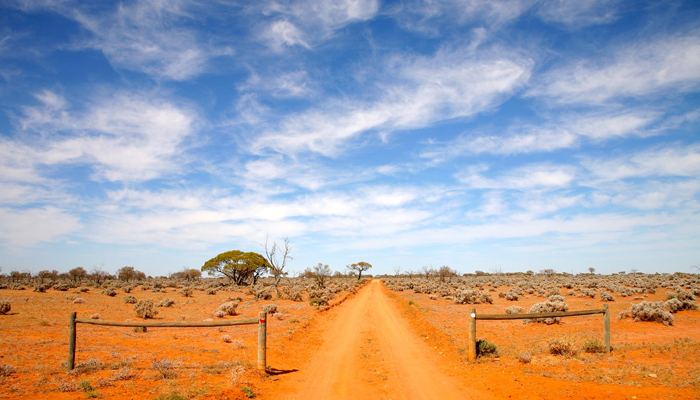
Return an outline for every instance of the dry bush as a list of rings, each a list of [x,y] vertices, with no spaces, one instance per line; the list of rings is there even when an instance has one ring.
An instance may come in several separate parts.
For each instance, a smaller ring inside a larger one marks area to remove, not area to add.
[[[0,301],[0,315],[5,315],[11,311],[11,305],[9,301]]]
[[[223,303],[219,306],[219,311],[222,312],[226,315],[232,315],[230,316],[236,315],[236,309],[240,302],[236,301],[228,301]]]
[[[688,310],[695,310],[698,308],[695,302],[695,296],[690,292],[684,291],[680,291],[677,293],[667,292],[669,300],[665,302],[665,306],[671,313],[675,313],[679,311]]]
[[[213,288],[208,288],[210,289],[206,289],[205,293],[207,294],[205,295],[216,295],[217,291],[217,289]]]
[[[263,307],[262,305],[261,310],[267,314],[273,314],[277,312],[277,310],[278,306],[274,304],[269,304],[264,306]]]
[[[193,289],[190,287],[184,287],[180,292],[181,295],[185,297],[192,297],[193,293]]]
[[[171,307],[174,303],[175,305],[175,301],[168,299],[170,298],[166,298],[161,301],[157,303],[156,302],[156,307]]]
[[[559,295],[553,295],[549,297],[548,301],[534,304],[528,312],[530,314],[568,311],[568,307],[563,296]],[[546,318],[541,318],[525,319],[523,323],[544,323],[548,325],[555,324],[559,324],[561,321],[561,317],[550,317]]]
[[[2,377],[2,378],[11,376],[15,371],[16,370],[14,366],[9,364],[0,364],[0,377]]]
[[[478,304],[485,303],[492,304],[493,300],[492,296],[487,292],[482,292],[478,290],[465,289],[463,290],[458,290],[455,294],[453,301],[456,304]]]
[[[221,311],[216,311],[214,314],[215,317],[220,318],[224,318],[227,314],[225,312]]]
[[[555,355],[570,356],[575,355],[575,351],[574,347],[570,341],[562,339],[563,340],[554,340],[549,343],[549,350],[550,354]]]
[[[77,298],[73,300],[74,305],[75,304],[79,304],[86,303],[86,300],[83,298]]]
[[[507,314],[518,314],[523,313],[524,309],[522,307],[518,306],[513,306],[505,308],[506,315]]]
[[[530,363],[532,359],[532,355],[530,351],[525,351],[519,354],[518,361],[521,363],[526,364]]]
[[[137,317],[146,319],[151,318],[158,314],[158,311],[154,309],[154,304],[153,300],[149,299],[146,299],[138,301],[134,308]]]
[[[59,392],[74,392],[78,391],[78,384],[74,381],[70,381],[62,380],[58,387]]]
[[[124,297],[123,301],[127,304],[135,304],[137,303],[137,299],[133,295],[129,295],[129,296]]]
[[[232,338],[230,335],[223,335],[222,337],[222,341],[226,343],[231,343],[233,339]]]
[[[601,300],[604,302],[613,302],[615,301],[615,297],[614,297],[610,294],[606,292],[601,290],[600,295]]]
[[[112,288],[108,288],[101,291],[101,293],[111,297],[113,297],[117,295],[117,292]]]
[[[100,319],[101,317],[99,313],[96,313],[92,315],[91,314],[90,319]]]
[[[436,300],[438,299],[438,295],[432,294],[431,294],[427,297],[431,300]]]
[[[164,379],[172,379],[177,377],[177,373],[176,373],[175,369],[178,365],[178,363],[166,358],[162,358],[164,359],[154,361],[151,366],[151,369],[156,370],[160,375]]]
[[[664,309],[664,303],[660,301],[658,302],[644,302],[646,301],[635,304],[631,304],[629,309],[623,311],[619,314],[618,319],[633,318],[636,322],[645,321],[662,323],[667,326],[673,325],[674,318],[672,314]]]

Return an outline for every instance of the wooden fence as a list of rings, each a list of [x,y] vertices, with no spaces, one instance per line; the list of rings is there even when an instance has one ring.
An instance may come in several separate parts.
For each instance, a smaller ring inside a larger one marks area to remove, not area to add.
[[[79,323],[93,325],[121,327],[165,328],[166,327],[213,327],[258,324],[258,354],[257,367],[258,371],[266,373],[266,351],[267,321],[265,312],[260,312],[258,318],[254,318],[239,320],[207,321],[195,322],[170,322],[110,321],[87,319],[79,319],[76,312],[71,312],[70,317],[69,344],[68,371],[71,371],[75,365],[76,340],[77,334],[76,325]]]
[[[526,319],[547,318],[566,317],[581,316],[599,314],[604,314],[604,336],[605,352],[610,353],[610,315],[608,305],[604,304],[602,309],[561,312],[540,313],[532,314],[477,314],[476,309],[472,309],[469,319],[469,352],[468,357],[470,361],[475,361],[477,356],[476,339],[476,320],[509,320]]]

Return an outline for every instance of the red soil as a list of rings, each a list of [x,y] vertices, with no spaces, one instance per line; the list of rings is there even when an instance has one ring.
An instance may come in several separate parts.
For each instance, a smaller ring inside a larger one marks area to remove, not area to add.
[[[112,297],[96,293],[1,291],[0,296],[12,299],[12,313],[0,316],[0,364],[12,364],[17,370],[8,377],[0,378],[0,398],[80,399],[93,395],[104,398],[145,399],[180,394],[181,398],[246,399],[241,388],[247,386],[261,399],[380,399],[531,398],[700,399],[700,369],[700,311],[678,312],[674,326],[612,319],[612,355],[580,353],[568,358],[546,354],[549,340],[567,338],[579,347],[588,339],[602,340],[602,315],[566,318],[561,325],[524,324],[520,321],[478,321],[477,336],[497,345],[501,358],[483,359],[473,364],[465,362],[467,343],[467,314],[472,307],[483,313],[502,313],[505,306],[518,305],[526,309],[542,299],[531,296],[512,303],[497,297],[493,305],[463,306],[443,300],[429,300],[426,294],[393,293],[375,280],[354,295],[339,298],[331,309],[319,312],[306,304],[279,300],[259,302],[241,293],[220,292],[212,296],[196,290],[193,298],[185,298],[172,291],[166,294],[134,289],[133,296],[158,300],[169,297],[177,302],[172,308],[159,308],[158,319],[196,321],[207,319],[228,296],[245,298],[238,309],[243,318],[255,317],[263,304],[276,303],[283,316],[268,318],[268,362],[271,374],[263,377],[255,372],[257,326],[217,328],[151,328],[147,333],[135,333],[133,329],[78,325],[77,363],[97,358],[104,367],[79,374],[67,374],[61,363],[67,358],[68,316],[72,310],[84,318],[98,312],[103,320],[136,320],[131,304],[123,304],[124,292]],[[150,367],[154,361],[166,358],[178,362],[174,377],[166,379]],[[571,310],[601,308],[600,301],[566,296]],[[111,380],[121,363],[129,365],[135,376],[125,380]],[[95,391],[59,392],[59,386],[78,385],[86,380]],[[614,316],[630,306],[631,299],[620,299],[610,304]],[[528,349],[534,355],[530,364],[518,363],[518,355]],[[85,298],[85,304],[74,304],[67,295]],[[224,343],[223,335],[232,336],[234,343]],[[657,294],[645,300],[661,300],[665,296]]]

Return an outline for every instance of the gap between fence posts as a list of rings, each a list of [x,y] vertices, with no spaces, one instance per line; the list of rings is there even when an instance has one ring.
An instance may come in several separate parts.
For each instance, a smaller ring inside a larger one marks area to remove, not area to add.
[[[148,327],[209,327],[224,326],[247,325],[258,324],[258,363],[257,368],[259,372],[266,373],[266,366],[267,362],[266,357],[267,313],[261,310],[257,319],[253,318],[251,319],[232,321],[228,321],[178,322],[149,322],[131,321],[127,322],[117,321],[107,321],[83,319],[78,319],[75,311],[70,314],[69,325],[69,354],[67,362],[67,368],[69,372],[75,368],[77,330],[76,327],[77,323],[82,323],[91,325],[95,325],[119,327],[143,327],[145,332]]]
[[[476,309],[472,309],[469,318],[468,341],[468,360],[473,363],[477,357],[476,330],[476,319],[489,320],[504,320],[527,319],[543,318],[564,317],[579,316],[599,314],[604,314],[604,336],[605,352],[609,354],[611,350],[610,343],[610,313],[608,304],[603,304],[603,309],[560,312],[539,313],[531,314],[485,314],[477,317]]]

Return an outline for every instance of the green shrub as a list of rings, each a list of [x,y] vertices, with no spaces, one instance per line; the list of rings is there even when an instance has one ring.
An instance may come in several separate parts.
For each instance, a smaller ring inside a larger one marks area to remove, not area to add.
[[[590,340],[583,344],[583,350],[587,353],[604,353],[605,351],[605,345],[602,343],[596,340]]]
[[[485,340],[477,340],[476,345],[477,357],[493,357],[498,355],[498,351],[496,345]]]
[[[328,303],[325,299],[316,297],[310,299],[310,305],[313,306],[324,306],[328,304]]]
[[[244,394],[245,394],[247,398],[255,398],[256,396],[252,389],[250,387],[246,386],[241,389]]]

